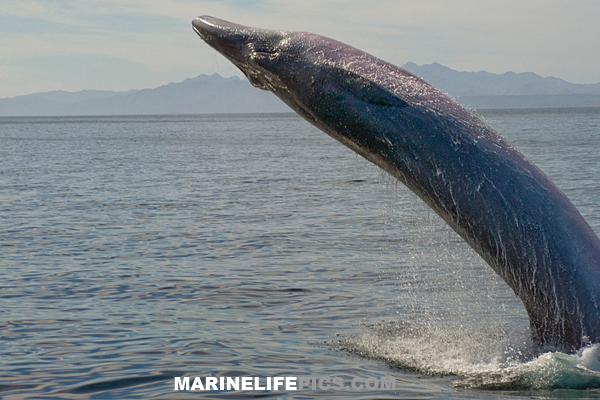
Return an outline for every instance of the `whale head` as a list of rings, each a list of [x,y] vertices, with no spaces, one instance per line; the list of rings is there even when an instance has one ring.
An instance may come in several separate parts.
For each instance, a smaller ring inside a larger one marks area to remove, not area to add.
[[[365,142],[366,136],[356,137],[357,130],[340,129],[340,114],[346,115],[344,125],[350,127],[353,116],[359,116],[380,107],[401,109],[408,106],[407,102],[397,94],[370,78],[376,65],[385,65],[382,61],[362,51],[333,39],[305,32],[260,29],[232,23],[209,16],[199,16],[192,21],[194,31],[209,45],[219,52],[241,70],[253,86],[272,92],[299,114],[324,131],[385,169],[386,165],[374,153],[380,153],[379,145],[372,146]]]
[[[331,69],[344,70],[344,66],[352,57],[354,51],[356,57],[362,57],[365,53],[335,40],[307,32],[284,31],[255,28],[233,23],[209,16],[201,16],[194,19],[192,23],[194,31],[209,45],[219,52],[241,70],[254,87],[271,91],[294,109],[300,112],[306,104],[314,101],[313,97],[315,92],[322,93],[328,87],[327,82],[333,75]]]

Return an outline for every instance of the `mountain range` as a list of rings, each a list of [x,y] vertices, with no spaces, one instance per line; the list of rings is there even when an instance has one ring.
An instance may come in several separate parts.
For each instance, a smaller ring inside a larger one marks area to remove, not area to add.
[[[572,107],[600,107],[600,83],[592,84],[576,84],[554,77],[543,77],[532,72],[517,73],[511,72],[496,74],[483,71],[477,72],[470,72],[456,71],[437,63],[419,66],[410,62],[401,67],[420,77],[440,90],[454,98],[460,103],[466,106],[477,109],[512,108],[549,108]]]
[[[0,99],[0,116],[39,116],[62,115],[123,115],[233,113],[290,112],[289,108],[271,93],[253,88],[247,80],[236,77],[224,78],[217,74],[203,75],[177,83],[171,83],[156,88],[121,92],[85,90],[77,92],[53,91]]]
[[[100,115],[176,114],[290,112],[289,108],[271,93],[253,88],[247,80],[236,77],[224,78],[217,74],[203,75],[176,83],[170,83],[153,89],[133,90],[123,92],[86,90],[78,92],[53,91],[0,99],[0,116]],[[600,107],[600,84],[575,84],[553,77],[542,77],[531,72],[495,74],[486,72],[460,72],[436,63],[419,66],[409,61],[403,68],[421,77],[462,104],[474,109],[505,108],[585,107]]]

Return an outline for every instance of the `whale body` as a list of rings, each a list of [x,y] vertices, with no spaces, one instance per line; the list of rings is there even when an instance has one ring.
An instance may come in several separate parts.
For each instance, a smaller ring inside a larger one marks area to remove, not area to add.
[[[418,77],[398,67],[341,42],[311,33],[258,29],[232,23],[203,15],[192,22],[193,28],[202,39],[237,66],[256,87],[271,91],[306,120],[397,178],[424,201],[477,252],[510,287],[522,301],[529,316],[532,338],[540,349],[549,347],[571,353],[588,343],[600,343],[600,240],[566,196],[535,166],[506,140],[477,117]]]

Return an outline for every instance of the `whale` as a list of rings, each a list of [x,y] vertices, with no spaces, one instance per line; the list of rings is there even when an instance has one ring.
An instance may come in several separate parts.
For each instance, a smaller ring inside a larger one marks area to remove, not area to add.
[[[420,78],[401,68],[344,43],[312,33],[253,28],[208,16],[199,16],[192,21],[193,30],[209,45],[240,69],[253,86],[272,92],[293,110],[315,126],[399,180],[430,207],[491,266],[521,300],[529,318],[531,336],[538,350],[550,349],[571,353],[588,344],[600,342],[600,240],[571,202],[553,182],[508,141],[474,114]]]

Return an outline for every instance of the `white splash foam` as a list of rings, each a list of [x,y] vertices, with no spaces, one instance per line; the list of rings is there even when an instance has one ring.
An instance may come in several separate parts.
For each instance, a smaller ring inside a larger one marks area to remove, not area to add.
[[[460,387],[493,390],[528,390],[583,389],[600,388],[600,344],[591,345],[581,349],[577,354],[570,355],[557,352],[548,352],[534,357],[528,332],[510,332],[500,326],[481,328],[442,328],[430,326],[420,326],[395,321],[386,323],[369,325],[366,330],[356,335],[339,339],[338,346],[346,351],[368,358],[384,360],[393,368],[413,371],[428,375],[456,376],[455,386]]]
[[[574,359],[578,366],[582,368],[585,368],[591,371],[600,372],[600,344],[596,344],[582,348],[574,357],[578,358]]]

